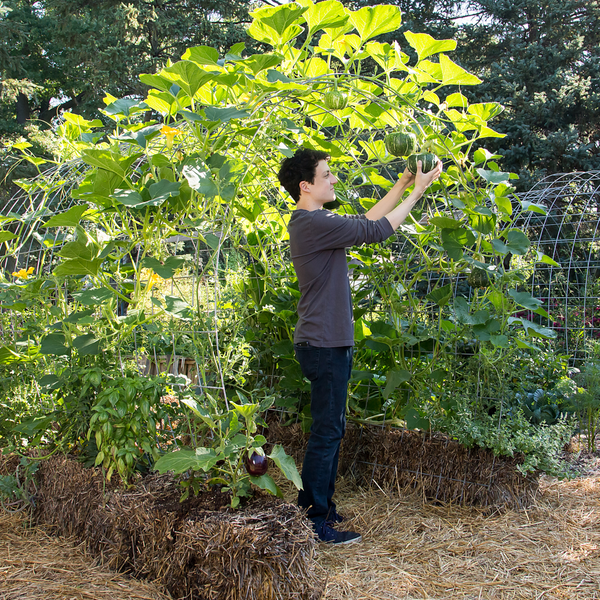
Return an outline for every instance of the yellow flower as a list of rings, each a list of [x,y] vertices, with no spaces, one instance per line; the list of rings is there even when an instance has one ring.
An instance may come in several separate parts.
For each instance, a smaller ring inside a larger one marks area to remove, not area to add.
[[[30,267],[29,269],[25,270],[26,269],[21,269],[18,271],[12,273],[12,275],[20,279],[28,279],[30,275],[34,273],[34,267]]]
[[[171,127],[167,125],[163,125],[159,131],[166,137],[167,147],[172,149],[174,137],[182,133],[177,129]]]
[[[154,285],[160,283],[164,281],[164,279],[150,269],[143,269],[142,276],[147,278],[146,281],[147,291],[151,290]]]

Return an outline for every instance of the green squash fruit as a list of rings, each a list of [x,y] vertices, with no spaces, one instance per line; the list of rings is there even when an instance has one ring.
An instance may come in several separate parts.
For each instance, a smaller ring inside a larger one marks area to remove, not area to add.
[[[340,110],[346,108],[348,104],[348,95],[338,90],[333,90],[326,93],[324,97],[324,103],[325,107],[329,110]]]
[[[467,281],[470,286],[474,288],[487,288],[490,284],[489,276],[486,270],[475,266],[467,276]]]
[[[435,154],[429,153],[421,153],[419,154],[413,154],[408,157],[407,162],[407,168],[411,173],[416,175],[418,167],[417,168],[417,163],[420,159],[422,162],[422,172],[427,173],[434,169],[437,164],[439,159]]]
[[[387,135],[383,141],[388,152],[394,156],[400,157],[409,155],[415,151],[416,143],[416,137],[414,134],[405,132],[395,132]]]

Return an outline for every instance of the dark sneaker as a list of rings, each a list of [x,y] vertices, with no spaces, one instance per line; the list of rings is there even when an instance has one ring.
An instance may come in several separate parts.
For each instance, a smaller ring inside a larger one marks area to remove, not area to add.
[[[331,507],[329,510],[326,520],[327,521],[331,523],[335,526],[336,523],[340,523],[344,521],[346,517],[344,517],[338,513],[337,512],[335,507]]]
[[[323,522],[316,530],[317,536],[321,542],[333,544],[347,544],[361,541],[362,538],[360,534],[352,531],[337,531],[331,527],[330,522]]]

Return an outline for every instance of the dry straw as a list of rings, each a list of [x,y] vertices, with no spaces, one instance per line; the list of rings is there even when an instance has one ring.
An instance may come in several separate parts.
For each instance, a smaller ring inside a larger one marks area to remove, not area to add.
[[[225,495],[217,493],[190,499],[183,504],[179,502],[180,490],[168,476],[148,476],[132,489],[103,489],[102,478],[93,470],[84,468],[74,460],[63,457],[54,457],[41,463],[39,471],[39,492],[34,513],[36,521],[52,528],[61,535],[73,535],[86,542],[88,550],[108,567],[158,582],[176,598],[197,598],[203,600],[309,600],[320,597],[324,584],[323,572],[316,565],[314,555],[316,543],[310,526],[297,507],[272,497],[260,496],[242,509],[234,511],[222,505],[228,500]]]
[[[600,598],[600,477],[594,476],[568,482],[542,478],[538,498],[526,509],[494,510],[462,506],[425,503],[417,494],[399,497],[394,489],[381,490],[376,487],[359,490],[346,485],[339,496],[338,509],[349,518],[348,527],[361,531],[364,542],[348,547],[319,547],[318,561],[329,573],[325,600],[501,599],[562,600],[590,600]]]
[[[516,468],[523,457],[496,457],[491,450],[476,448],[469,449],[446,436],[415,431],[369,426],[349,425],[340,452],[340,475],[350,475],[363,485],[368,486],[372,484],[404,490],[413,490],[427,499],[466,505],[520,507],[526,506],[534,499],[538,485],[538,477],[534,475],[524,477]],[[293,455],[297,462],[301,463],[308,436],[301,431],[300,424],[284,427],[273,421],[268,429],[269,441],[282,443],[288,453]]]
[[[171,597],[156,586],[112,572],[108,569],[94,564],[91,557],[85,555],[83,545],[77,547],[72,540],[48,536],[41,528],[30,528],[25,514],[4,513],[0,511],[0,599],[5,600],[167,600]]]

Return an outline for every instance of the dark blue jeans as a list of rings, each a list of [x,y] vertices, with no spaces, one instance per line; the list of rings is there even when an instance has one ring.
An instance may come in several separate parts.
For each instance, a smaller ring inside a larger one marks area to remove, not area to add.
[[[303,463],[302,473],[303,489],[299,492],[298,503],[301,508],[306,509],[308,518],[312,520],[316,528],[325,520],[330,509],[336,507],[333,501],[338,465],[340,444],[345,432],[347,389],[352,367],[353,347],[327,348],[295,345],[295,353],[303,373],[311,382],[311,410],[312,420],[311,431]]]

